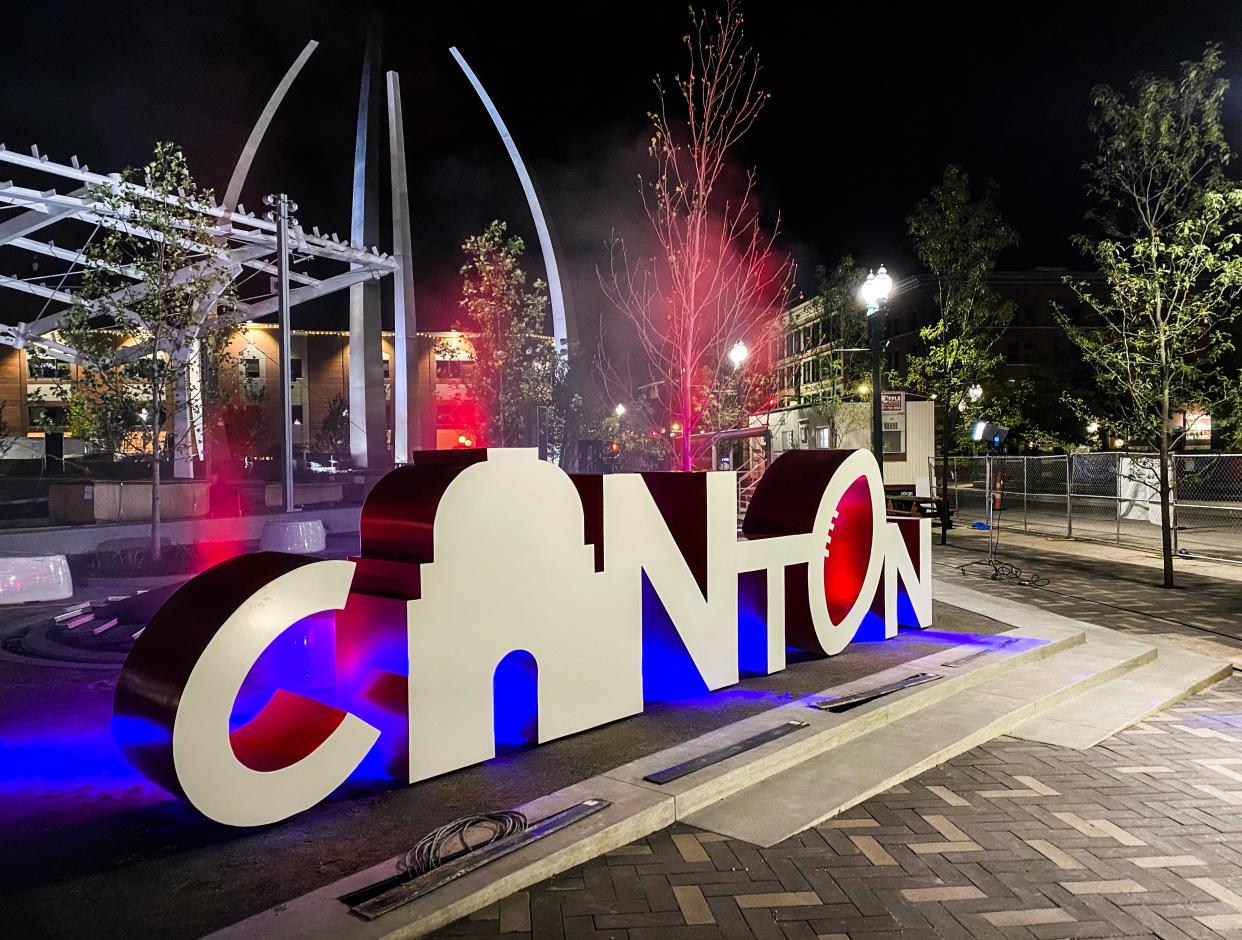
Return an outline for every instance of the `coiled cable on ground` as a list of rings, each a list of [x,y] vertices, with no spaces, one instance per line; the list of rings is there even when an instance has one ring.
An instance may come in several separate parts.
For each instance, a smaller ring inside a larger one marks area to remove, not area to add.
[[[508,810],[461,817],[426,834],[406,853],[398,864],[398,869],[413,879],[469,853],[505,838],[526,831],[530,822],[522,812]],[[468,839],[467,834],[472,830],[482,830],[482,838]]]

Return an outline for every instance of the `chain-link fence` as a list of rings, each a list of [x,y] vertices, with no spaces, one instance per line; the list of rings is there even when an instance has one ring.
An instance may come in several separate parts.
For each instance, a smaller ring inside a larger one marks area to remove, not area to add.
[[[989,498],[1001,526],[1043,534],[1113,542],[1158,551],[1161,543],[1158,456],[1149,454],[1094,453],[1043,457],[964,457],[952,459],[947,493],[958,526],[987,521]],[[1175,454],[1170,465],[1174,548],[1180,553],[1242,562],[1242,454]],[[933,460],[930,478],[939,481],[940,463]]]

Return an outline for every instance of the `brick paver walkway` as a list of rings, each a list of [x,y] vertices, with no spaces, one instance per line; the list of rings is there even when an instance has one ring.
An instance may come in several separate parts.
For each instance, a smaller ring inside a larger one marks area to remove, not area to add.
[[[1177,570],[1178,589],[1166,590],[1160,587],[1161,572],[1155,568],[1058,551],[1058,541],[1002,533],[997,558],[1020,566],[1025,574],[1037,574],[1048,581],[1038,588],[989,579],[989,569],[971,564],[964,574],[956,567],[982,558],[987,547],[982,538],[952,534],[957,543],[933,548],[934,577],[1111,628],[1215,641],[1242,653],[1242,584],[1192,571]]]
[[[1242,680],[1233,679],[1082,753],[1002,737],[870,800],[845,814],[768,850],[679,825],[603,856],[444,929],[439,936],[677,940],[681,938],[771,938],[775,940],[952,937],[1242,937]]]

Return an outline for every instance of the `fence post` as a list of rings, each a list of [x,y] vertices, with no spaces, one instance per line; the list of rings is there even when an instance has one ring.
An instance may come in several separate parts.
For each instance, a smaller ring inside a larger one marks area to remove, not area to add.
[[[1113,470],[1115,493],[1115,509],[1116,523],[1115,541],[1120,545],[1121,539],[1122,493],[1120,463],[1121,457],[1118,455],[1114,457],[1114,466]]]
[[[1024,532],[1028,531],[1028,510],[1027,506],[1028,484],[1028,463],[1030,458],[1023,455],[1022,460],[1023,476],[1022,474],[1023,497],[1023,526]]]
[[[1177,556],[1179,552],[1178,541],[1177,510],[1177,501],[1178,485],[1180,474],[1179,470],[1181,459],[1178,455],[1174,454],[1170,456],[1170,521],[1173,555]]]
[[[1067,537],[1072,537],[1073,532],[1072,513],[1072,454],[1067,453],[1065,462],[1066,476],[1066,517]]]

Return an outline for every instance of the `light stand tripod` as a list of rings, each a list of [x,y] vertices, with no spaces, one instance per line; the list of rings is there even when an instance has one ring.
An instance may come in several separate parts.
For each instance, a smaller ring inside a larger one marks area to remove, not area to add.
[[[1008,434],[1009,428],[980,420],[972,429],[972,436],[975,441],[986,441],[990,451],[985,456],[986,486],[986,523],[988,531],[988,546],[986,558],[958,566],[963,575],[971,565],[983,565],[991,569],[990,580],[1002,580],[1026,586],[1040,586],[1048,583],[1046,579],[1033,575],[1024,577],[1020,568],[1013,564],[997,560],[996,553],[998,546],[1003,505],[1004,485],[1003,464],[997,460],[995,453]]]

